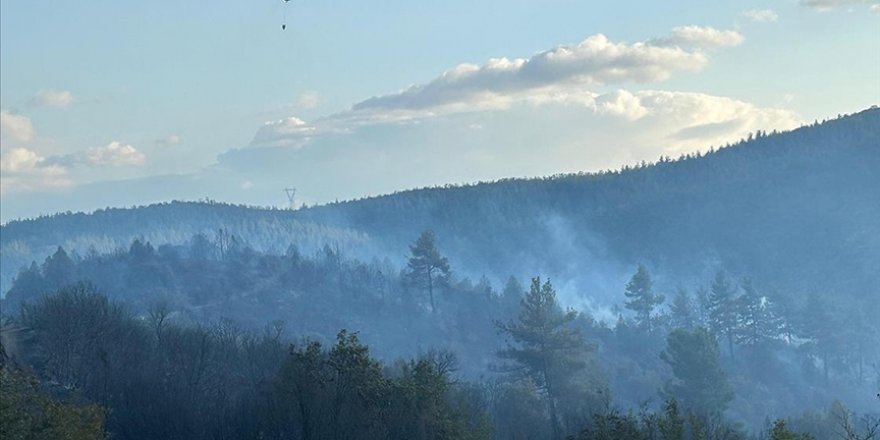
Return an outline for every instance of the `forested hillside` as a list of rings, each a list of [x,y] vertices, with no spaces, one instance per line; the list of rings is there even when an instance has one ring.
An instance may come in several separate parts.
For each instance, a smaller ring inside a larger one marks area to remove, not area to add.
[[[414,190],[362,200],[291,210],[181,202],[11,222],[1,228],[4,287],[0,333],[2,404],[16,420],[2,435],[76,428],[96,439],[108,432],[120,438],[246,438],[665,439],[870,439],[880,433],[877,409],[880,386],[880,219],[880,110],[874,109],[781,134],[758,134],[724,149],[617,171]]]
[[[582,279],[580,292],[587,296],[605,295],[604,286],[616,286],[638,261],[651,265],[658,273],[686,277],[703,276],[721,267],[736,273],[747,273],[762,281],[821,291],[844,291],[859,295],[880,285],[880,203],[875,202],[880,179],[880,108],[781,134],[760,134],[743,142],[714,152],[606,173],[523,180],[516,179],[461,188],[438,188],[413,191],[351,203],[342,203],[298,212],[297,218],[361,229],[382,243],[395,242],[429,228],[446,241],[451,256],[477,270],[506,275],[513,268],[534,268],[560,279]],[[613,275],[618,264],[626,268],[612,283],[597,274]]]
[[[447,254],[474,278],[484,274],[501,283],[509,274],[536,271],[568,283],[560,286],[562,299],[568,304],[611,303],[615,289],[637,263],[645,263],[658,274],[658,283],[671,290],[666,280],[695,280],[723,267],[735,274],[748,274],[764,284],[858,296],[880,285],[880,204],[874,201],[880,181],[880,110],[874,109],[781,134],[760,133],[738,144],[706,153],[598,174],[562,175],[539,179],[516,179],[471,185],[407,191],[391,195],[290,211],[241,207],[212,203],[174,203],[127,209],[109,209],[90,214],[63,214],[2,225],[2,278],[4,292],[18,269],[34,260],[41,261],[59,246],[84,255],[91,248],[107,252],[141,237],[155,245],[183,243],[198,232],[213,234],[221,228],[239,237],[256,250],[281,253],[291,244],[309,253],[328,243],[366,261],[375,256],[399,263],[410,238],[429,228],[444,242]]]

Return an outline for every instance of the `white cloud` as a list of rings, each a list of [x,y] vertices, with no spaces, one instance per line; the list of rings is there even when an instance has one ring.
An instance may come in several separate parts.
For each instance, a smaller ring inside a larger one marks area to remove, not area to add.
[[[302,94],[297,98],[297,107],[304,109],[313,109],[317,107],[320,101],[319,96],[317,92],[310,91]]]
[[[43,157],[31,150],[24,148],[13,148],[0,153],[0,193],[6,194],[14,192],[21,192],[68,186],[72,183],[67,174],[66,168],[57,164],[50,163]]]
[[[358,111],[376,110],[435,111],[439,112],[458,111],[463,108],[471,109],[504,108],[524,95],[536,99],[543,99],[576,86],[593,86],[631,82],[656,82],[666,80],[675,72],[700,70],[709,60],[703,50],[740,44],[744,39],[739,33],[698,26],[675,27],[670,35],[644,42],[628,43],[614,42],[601,34],[591,36],[576,45],[557,47],[537,54],[527,59],[492,58],[483,65],[461,64],[445,72],[437,78],[425,84],[413,86],[399,93],[371,98],[354,105],[353,110]]]
[[[770,9],[754,9],[741,12],[740,15],[745,18],[752,22],[759,23],[765,23],[776,22],[778,19],[778,14],[774,11]]]
[[[9,172],[19,172],[34,168],[38,163],[44,160],[44,159],[31,150],[24,148],[14,148],[0,156],[0,171]]]
[[[257,137],[272,141],[228,152],[219,158],[218,165],[203,181],[216,187],[239,187],[242,181],[251,181],[255,188],[281,188],[294,182],[307,203],[321,202],[379,194],[407,188],[519,176],[539,176],[563,172],[594,171],[692,152],[733,142],[756,130],[787,130],[802,124],[797,114],[781,108],[762,107],[741,100],[698,93],[657,90],[615,90],[604,93],[566,91],[555,98],[512,100],[507,107],[468,111],[423,114],[413,119],[358,119],[362,114],[357,110],[308,123],[294,118],[264,126]],[[251,190],[246,194],[240,189],[242,198],[260,197]]]
[[[34,105],[43,107],[64,108],[74,103],[75,99],[73,95],[70,91],[62,90],[41,90],[29,101]]]
[[[311,136],[316,133],[316,127],[296,117],[291,117],[279,120],[266,122],[256,135],[252,143],[259,144],[282,144],[290,146],[299,146]]]
[[[34,130],[30,119],[24,116],[14,114],[7,111],[0,111],[0,142],[5,143],[10,141],[17,142],[27,142],[33,139],[34,135]]]
[[[113,141],[106,145],[101,147],[93,147],[86,151],[83,157],[86,163],[96,166],[110,166],[112,167],[121,166],[142,165],[146,160],[146,156],[132,146],[127,144],[123,144],[117,141]]]
[[[732,30],[720,30],[709,27],[692,25],[674,28],[669,36],[664,37],[653,40],[652,43],[657,45],[694,46],[701,48],[714,48],[735,46],[739,45],[744,41],[744,37],[736,31]]]
[[[647,109],[645,118],[664,126],[666,151],[672,153],[680,153],[713,145],[718,145],[735,140],[757,130],[782,130],[794,128],[802,123],[799,117],[791,111],[779,108],[766,108],[735,99],[698,93],[661,91],[642,91],[635,93],[639,105]]]
[[[870,5],[868,9],[872,12],[877,12],[877,9],[880,9],[880,0],[800,0],[801,5],[821,11],[826,11],[839,8],[861,5]]]
[[[872,13],[876,14],[880,14],[880,3],[876,4],[872,4],[869,9]]]
[[[678,71],[701,69],[708,60],[704,50],[740,44],[744,38],[735,31],[724,31],[698,26],[675,27],[669,36],[643,42],[631,43],[617,43],[600,34],[589,37],[574,46],[561,46],[539,53],[528,59],[493,58],[482,65],[460,64],[425,84],[412,86],[398,93],[370,98],[354,105],[352,109],[325,117],[309,123],[295,117],[266,123],[255,135],[252,145],[281,145],[300,148],[316,136],[347,133],[360,127],[389,123],[414,124],[426,119],[447,115],[500,110],[523,104],[534,106],[560,104],[585,107],[631,119],[639,119],[647,112],[631,94],[616,92],[600,96],[588,88],[613,83],[662,81]]]
[[[35,191],[66,187],[106,178],[107,173],[96,174],[95,167],[106,168],[140,165],[145,164],[146,156],[132,146],[114,141],[104,146],[92,148],[70,154],[45,157],[32,149],[19,147],[3,149],[0,153],[0,174],[2,174],[2,193],[6,194]]]
[[[596,100],[596,111],[618,116],[631,120],[635,120],[643,117],[649,113],[649,109],[643,106],[639,97],[625,90],[618,90],[618,91],[599,96]]]

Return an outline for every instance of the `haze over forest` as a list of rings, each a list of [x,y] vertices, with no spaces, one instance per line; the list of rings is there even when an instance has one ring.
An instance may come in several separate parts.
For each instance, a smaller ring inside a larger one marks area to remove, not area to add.
[[[209,10],[191,5],[46,5],[4,0],[0,27],[0,439],[45,439],[756,440],[880,440],[880,107],[880,2],[843,0],[713,3],[678,0],[663,8],[644,0],[604,6],[567,2],[448,2],[432,5],[294,2],[215,2]],[[38,30],[48,27],[66,37],[53,39]]]

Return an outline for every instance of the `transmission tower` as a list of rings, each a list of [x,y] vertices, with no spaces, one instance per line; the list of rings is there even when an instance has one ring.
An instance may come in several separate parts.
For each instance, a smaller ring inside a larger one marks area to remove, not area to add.
[[[289,209],[293,210],[296,209],[295,202],[295,200],[296,188],[284,188],[284,191],[287,196],[289,203]]]

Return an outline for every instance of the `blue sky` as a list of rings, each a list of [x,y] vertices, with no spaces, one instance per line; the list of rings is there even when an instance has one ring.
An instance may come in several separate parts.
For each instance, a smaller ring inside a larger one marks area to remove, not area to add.
[[[147,2],[3,0],[0,12],[0,108],[2,112],[0,195],[2,220],[66,211],[204,197],[238,203],[282,205],[284,186],[297,185],[302,202],[317,203],[427,185],[599,169],[707,148],[759,129],[783,129],[880,104],[880,2],[873,0],[602,2],[570,1],[290,1]],[[286,11],[288,28],[279,29]]]

